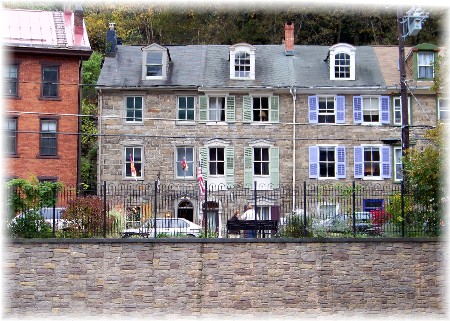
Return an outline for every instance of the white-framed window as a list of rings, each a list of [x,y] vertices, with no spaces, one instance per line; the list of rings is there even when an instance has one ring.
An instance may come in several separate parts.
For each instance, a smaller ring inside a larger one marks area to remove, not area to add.
[[[369,124],[390,124],[390,96],[353,96],[353,113],[354,123]]]
[[[324,202],[326,203],[321,203],[317,204],[317,213],[319,217],[319,218],[323,219],[328,218],[334,218],[339,212],[339,204],[337,203],[330,203]]]
[[[142,223],[142,210],[141,206],[134,205],[136,206],[128,206],[126,209],[126,228],[139,228]]]
[[[125,96],[125,118],[126,122],[133,123],[142,123],[143,119],[143,97],[141,96]]]
[[[198,103],[199,107],[198,110],[198,120],[201,122],[217,123],[230,122],[235,122],[235,96],[213,95],[204,95],[198,97]]]
[[[40,121],[41,130],[40,135],[40,152],[39,156],[43,156],[56,157],[58,154],[58,133],[57,135],[58,129],[58,119],[51,119],[41,118]]]
[[[346,178],[346,150],[344,146],[326,145],[321,145],[317,146],[309,146],[309,178]]]
[[[354,147],[354,178],[373,179],[384,179],[391,178],[391,150],[389,146],[377,145],[363,145]]]
[[[393,97],[393,124],[396,125],[401,125],[402,123],[402,114],[401,97]],[[410,125],[411,123],[411,114],[410,97],[407,97],[408,107],[408,121]]]
[[[161,46],[157,44],[152,44],[142,49],[142,80],[161,80],[166,79],[167,75],[168,57],[168,53],[167,48]]]
[[[279,96],[258,96],[243,96],[243,123],[279,123]]]
[[[417,52],[417,75],[418,79],[424,79],[429,80],[433,78],[434,76],[434,53],[432,52],[419,52],[421,51]]]
[[[177,118],[179,122],[194,122],[195,118],[195,97],[193,96],[178,96],[177,99],[177,113],[178,117]]]
[[[330,124],[340,124],[345,123],[345,96],[309,96],[308,101],[309,123]]]
[[[356,71],[355,62],[355,54],[356,48],[350,44],[340,43],[330,47],[329,53],[330,75],[330,80],[355,80],[355,69]]]
[[[394,154],[394,180],[396,181],[400,181],[403,179],[402,170],[403,169],[402,162],[402,148],[399,146],[397,146],[393,148]]]
[[[143,149],[141,146],[125,146],[124,149],[124,179],[143,179]]]
[[[255,144],[251,147],[244,147],[244,186],[247,188],[254,188],[254,182],[257,182],[257,189],[267,189],[278,188],[279,184],[279,148],[267,145],[268,144]]]
[[[244,43],[240,43],[234,45],[229,48],[230,56],[230,79],[241,80],[255,80],[255,53],[256,47],[249,44]]]
[[[234,187],[234,148],[229,146],[229,143],[221,140],[215,140],[200,148],[200,154],[203,178],[208,181],[208,187],[214,189],[218,189],[222,190]]]
[[[175,175],[177,179],[194,178],[194,171],[196,168],[194,165],[194,147],[190,146],[180,146],[176,148],[175,157],[176,171]]]
[[[450,116],[449,111],[450,113],[449,106],[449,98],[439,98],[438,101],[438,120],[444,121],[448,121],[450,118]]]

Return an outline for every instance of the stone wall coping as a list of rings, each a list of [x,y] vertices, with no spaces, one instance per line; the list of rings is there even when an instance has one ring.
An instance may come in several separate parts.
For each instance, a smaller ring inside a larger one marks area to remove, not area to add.
[[[272,238],[262,239],[240,238],[155,238],[134,238],[126,239],[104,238],[63,239],[57,238],[35,239],[25,239],[21,238],[4,240],[13,244],[43,244],[47,243],[52,244],[108,244],[112,243],[116,244],[139,243],[171,243],[175,244],[190,243],[410,243],[445,242],[444,237],[416,237],[394,238],[378,237],[376,238]]]

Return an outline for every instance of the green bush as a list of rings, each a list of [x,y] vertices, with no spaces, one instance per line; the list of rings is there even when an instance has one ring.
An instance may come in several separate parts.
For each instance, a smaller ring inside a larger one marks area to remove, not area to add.
[[[305,226],[302,218],[298,215],[286,216],[286,220],[284,224],[280,225],[278,231],[276,235],[278,237],[292,238],[311,237],[311,233],[306,225],[306,234],[305,231]]]
[[[46,223],[44,218],[38,213],[33,210],[30,210],[13,219],[9,225],[9,230],[10,236],[17,238],[50,238],[52,235],[52,229],[50,225]]]

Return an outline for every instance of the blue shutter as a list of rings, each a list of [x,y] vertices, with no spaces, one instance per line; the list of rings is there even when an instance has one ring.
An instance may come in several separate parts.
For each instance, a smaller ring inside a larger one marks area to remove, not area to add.
[[[342,124],[345,123],[345,96],[337,96],[336,99],[336,123]]]
[[[234,148],[232,147],[227,147],[226,150],[226,182],[227,188],[234,188]]]
[[[381,124],[389,124],[390,122],[390,97],[388,96],[381,96],[380,103]]]
[[[319,176],[319,168],[318,170],[319,162],[319,147],[315,146],[310,146],[309,149],[309,178],[318,178]]]
[[[363,170],[363,147],[357,146],[358,147],[354,147],[354,178],[363,178],[364,173]]]
[[[391,151],[390,147],[386,146],[383,146],[381,149],[381,163],[382,161],[381,176],[383,178],[387,178],[387,179],[391,178],[391,155],[390,151]]]
[[[362,101],[363,101],[361,96],[354,96],[353,99],[353,113],[354,123],[362,123],[363,121],[363,115],[362,111],[363,106],[362,105]]]
[[[251,147],[245,147],[244,150],[244,188],[252,188],[253,186],[253,148]]]
[[[271,187],[275,189],[279,188],[279,148],[277,147],[271,147],[269,156],[270,158],[270,165],[269,163],[270,169],[270,179]]]
[[[338,146],[337,148],[336,146],[336,150],[337,158],[336,156],[337,162],[337,170],[336,177],[339,178],[346,178],[346,160],[345,147],[343,146]]]
[[[279,96],[272,96],[270,99],[270,117],[269,121],[274,123],[278,123],[279,121]]]
[[[235,96],[227,96],[226,99],[226,106],[225,121],[228,122],[235,122]]]
[[[243,99],[243,121],[244,123],[248,123],[252,122],[252,97],[250,96],[244,96]]]
[[[309,96],[308,98],[309,116],[309,123],[318,123],[318,97],[316,96]]]

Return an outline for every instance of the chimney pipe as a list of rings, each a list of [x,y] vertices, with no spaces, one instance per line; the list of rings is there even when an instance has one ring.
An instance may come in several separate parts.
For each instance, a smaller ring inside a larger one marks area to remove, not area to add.
[[[84,12],[82,7],[78,4],[75,9],[74,14],[74,28],[75,34],[83,34],[84,30],[83,24],[84,16]]]
[[[285,39],[284,43],[285,49],[285,54],[288,55],[294,55],[294,43],[295,39],[294,34],[294,23],[292,22],[288,22],[286,23],[285,24]]]

